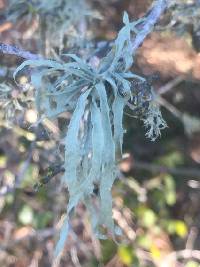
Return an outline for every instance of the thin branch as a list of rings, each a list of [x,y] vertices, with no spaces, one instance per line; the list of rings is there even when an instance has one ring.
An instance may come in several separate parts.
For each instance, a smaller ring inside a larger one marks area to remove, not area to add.
[[[188,250],[193,250],[195,241],[196,241],[198,234],[198,228],[196,227],[192,227],[190,230],[189,235],[188,233],[188,237],[186,243],[185,249],[187,250],[190,249]]]
[[[36,191],[38,191],[42,186],[46,184],[54,177],[58,174],[63,173],[65,170],[63,166],[63,163],[59,164],[55,164],[47,168],[45,172],[46,173],[45,177],[42,177],[39,182],[34,185],[35,192]]]
[[[28,51],[21,50],[21,49],[15,46],[6,44],[0,43],[0,53],[6,54],[15,55],[22,58],[30,60],[35,60],[40,59],[43,57],[40,55],[34,54]]]
[[[181,176],[184,178],[188,178],[190,179],[195,178],[199,178],[200,176],[200,169],[190,168],[181,168],[183,167],[176,168],[172,168],[165,166],[144,162],[134,161],[134,169],[145,170],[154,173],[169,173],[173,175],[176,175]]]
[[[159,94],[157,95],[162,95],[166,93],[182,82],[184,81],[184,77],[180,76],[179,76],[174,79],[170,81],[166,84],[160,87],[157,92]]]
[[[157,98],[157,102],[162,106],[164,107],[169,111],[175,116],[182,121],[182,119],[183,115],[181,111],[180,111],[174,106],[165,99],[163,97],[159,96]]]
[[[143,24],[143,25],[136,36],[132,41],[132,50],[134,55],[136,51],[140,46],[143,42],[146,37],[150,34],[154,26],[157,22],[162,14],[164,12],[168,5],[168,1],[166,0],[156,0],[153,5],[152,7],[146,16],[145,21]]]

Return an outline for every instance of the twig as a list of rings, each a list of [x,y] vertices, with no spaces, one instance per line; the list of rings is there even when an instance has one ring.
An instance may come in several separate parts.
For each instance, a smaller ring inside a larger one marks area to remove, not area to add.
[[[52,178],[58,174],[59,174],[65,171],[64,167],[62,166],[62,162],[61,164],[55,164],[49,167],[45,170],[46,175],[40,179],[40,181],[34,185],[34,190],[37,191],[44,185],[48,183]]]
[[[164,107],[168,110],[175,116],[182,121],[183,117],[182,113],[179,110],[166,100],[160,96],[157,97],[157,102],[162,106]]]
[[[17,55],[16,56],[24,58],[24,59],[33,60],[41,59],[43,57],[40,55],[34,54],[28,51],[21,50],[21,49],[15,46],[6,44],[0,43],[0,53],[13,55]]]
[[[75,246],[73,246],[70,250],[71,259],[75,267],[81,267],[79,259],[78,260],[77,250]]]
[[[137,161],[134,161],[134,167],[135,169],[139,169],[146,170],[153,173],[170,173],[176,175],[182,176],[186,178],[199,178],[200,174],[200,169],[196,169],[190,168],[192,169],[186,168],[171,168],[164,166],[150,163]],[[41,186],[47,183],[56,175],[65,171],[64,167],[63,166],[63,162],[60,163],[60,164],[49,167],[46,171],[47,175],[40,180],[40,182],[35,185],[35,189],[39,189],[40,187]]]
[[[130,241],[134,241],[136,238],[136,233],[128,223],[123,213],[117,208],[113,208],[113,217],[114,219],[122,230],[123,230],[123,232],[127,237]]]
[[[184,78],[181,76],[179,76],[177,77],[163,86],[160,87],[157,92],[159,94],[157,95],[162,95],[166,93],[179,84],[183,81],[184,81]]]
[[[132,51],[134,55],[136,51],[140,46],[143,42],[146,37],[151,33],[152,29],[159,19],[163,12],[164,12],[168,5],[168,1],[166,0],[155,0],[153,6],[148,13],[148,14],[145,19],[144,25],[141,28],[136,36],[132,41]]]
[[[182,176],[182,178],[191,178],[189,179],[195,178],[199,178],[200,176],[200,169],[196,169],[190,168],[192,169],[186,168],[181,168],[183,167],[177,168],[171,168],[164,166],[150,163],[144,162],[134,161],[134,168],[136,169],[145,170],[154,173],[170,173],[176,175]]]
[[[197,227],[192,227],[190,230],[189,235],[188,233],[188,237],[187,239],[185,249],[189,250],[187,249],[191,250],[193,249],[195,241],[198,235],[198,231]]]

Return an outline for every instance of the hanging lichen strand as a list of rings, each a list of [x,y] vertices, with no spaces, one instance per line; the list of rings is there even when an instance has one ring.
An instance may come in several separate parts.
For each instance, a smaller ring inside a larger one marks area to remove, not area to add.
[[[29,67],[33,68],[31,72],[31,82],[36,90],[36,103],[39,113],[48,117],[57,117],[61,112],[69,111],[72,115],[65,138],[65,160],[64,165],[65,171],[63,179],[69,191],[69,200],[67,210],[67,218],[62,228],[59,241],[57,245],[56,256],[62,249],[67,236],[68,222],[71,213],[79,202],[83,202],[90,213],[94,233],[100,238],[105,238],[105,233],[112,235],[114,237],[116,229],[112,217],[112,202],[111,189],[117,174],[116,162],[121,158],[124,129],[123,128],[123,111],[125,106],[129,106],[133,110],[142,108],[144,103],[148,102],[148,108],[140,112],[141,118],[144,122],[147,129],[147,136],[153,140],[160,134],[160,129],[164,128],[166,125],[161,116],[159,109],[154,100],[152,89],[142,90],[139,93],[134,87],[132,81],[140,81],[144,83],[145,79],[129,71],[133,61],[133,49],[131,39],[137,32],[136,27],[145,20],[140,20],[130,23],[126,12],[123,18],[124,26],[120,31],[116,39],[113,47],[106,57],[101,60],[97,69],[75,55],[69,54],[65,56],[69,59],[67,63],[61,63],[49,60],[28,60],[21,64],[14,73],[14,78],[24,67]],[[94,188],[98,188],[98,195],[93,194]]]

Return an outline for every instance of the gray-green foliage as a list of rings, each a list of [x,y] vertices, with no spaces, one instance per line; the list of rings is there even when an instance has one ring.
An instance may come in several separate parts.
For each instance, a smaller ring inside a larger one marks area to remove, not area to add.
[[[31,77],[31,82],[36,90],[36,103],[39,113],[44,116],[56,118],[62,112],[69,111],[72,115],[65,138],[65,157],[63,182],[67,185],[69,192],[69,200],[67,210],[68,219],[75,206],[81,201],[85,204],[90,213],[93,229],[96,235],[100,238],[105,238],[103,227],[114,237],[116,230],[112,216],[112,203],[111,188],[117,175],[117,171],[116,162],[121,158],[124,129],[123,128],[123,112],[125,107],[129,106],[133,111],[145,102],[144,92],[136,92],[131,80],[135,80],[143,82],[145,79],[129,71],[133,63],[131,37],[135,32],[135,27],[138,22],[130,22],[126,12],[123,19],[124,26],[120,31],[116,39],[113,47],[106,57],[101,60],[97,68],[73,54],[64,55],[68,60],[66,63],[49,60],[27,60],[18,67],[14,75],[15,78],[24,68],[28,67],[32,68]],[[159,109],[154,100],[151,88],[147,95],[151,95],[146,113],[142,112],[141,118],[144,122],[147,129],[147,136],[154,140],[160,133],[160,129],[165,127],[166,125],[161,116]],[[63,231],[61,231],[61,237],[56,250],[58,254],[64,244]],[[94,188],[98,188],[98,195],[94,194]]]
[[[46,37],[51,46],[58,46],[62,43],[64,35],[70,31],[76,32],[78,26],[80,22],[84,20],[87,16],[91,16],[92,14],[88,6],[84,0],[50,0],[34,0],[30,1],[22,0],[8,0],[7,19],[13,22],[17,22],[24,21],[29,22],[35,17],[39,16],[40,20],[40,27],[45,27]],[[43,22],[46,25],[42,25]]]

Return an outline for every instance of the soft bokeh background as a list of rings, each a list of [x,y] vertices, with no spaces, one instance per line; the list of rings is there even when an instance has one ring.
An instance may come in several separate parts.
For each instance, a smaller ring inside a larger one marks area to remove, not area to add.
[[[174,16],[168,11],[162,18],[160,26],[147,39],[138,52],[134,69],[140,74],[146,77],[159,72],[159,77],[153,84],[160,97],[160,102],[163,115],[169,127],[163,131],[161,138],[153,142],[146,139],[142,123],[126,115],[124,121],[125,127],[127,131],[124,138],[124,158],[119,165],[122,175],[113,188],[113,216],[116,222],[123,230],[123,234],[118,240],[118,244],[111,240],[99,241],[93,236],[88,216],[83,205],[79,205],[73,220],[73,228],[58,266],[67,267],[77,266],[94,267],[100,266],[111,267],[184,267],[200,267],[200,134],[200,53],[200,43],[198,39],[198,25],[188,22],[183,14],[184,20],[175,25],[167,27]],[[64,125],[65,116],[54,122],[47,120],[37,126],[37,114],[32,103],[34,95],[30,87],[22,93],[13,82],[11,77],[14,67],[23,61],[15,56],[0,55],[0,79],[2,83],[8,82],[13,91],[8,91],[10,97],[0,110],[0,267],[49,267],[52,263],[53,251],[67,203],[66,192],[59,184],[61,175],[57,175],[36,192],[33,186],[46,176],[47,168],[61,159],[59,141],[61,137],[60,128]],[[91,4],[102,16],[102,21],[95,21],[92,27],[93,34],[97,40],[112,40],[121,26],[123,10],[127,10],[132,18],[143,16],[152,1],[144,0],[90,0]],[[37,24],[34,20],[30,23],[13,23],[3,20],[0,16],[0,42],[18,45],[22,48],[37,53],[37,41],[33,34]],[[0,6],[2,15],[7,2],[0,0]],[[20,83],[25,84],[28,79],[22,76]]]

